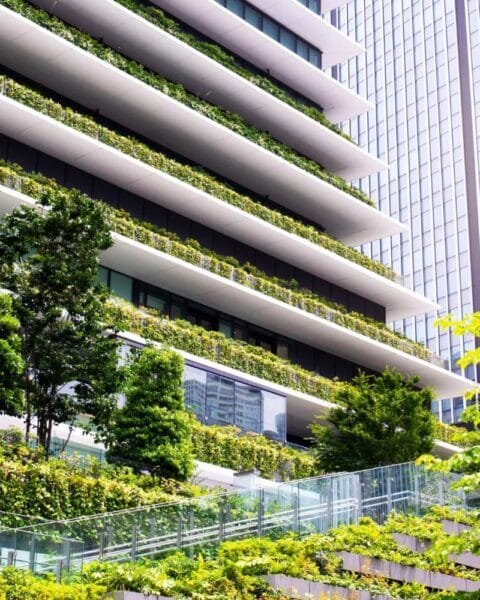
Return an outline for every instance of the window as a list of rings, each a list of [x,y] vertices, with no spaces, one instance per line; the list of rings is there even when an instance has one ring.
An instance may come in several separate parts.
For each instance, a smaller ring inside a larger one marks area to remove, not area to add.
[[[299,56],[319,68],[321,68],[322,59],[322,54],[320,50],[303,39],[290,30],[257,9],[244,0],[215,0],[220,4],[244,20]],[[305,6],[320,15],[320,0],[298,0]]]
[[[286,398],[278,394],[210,372],[200,367],[186,364],[184,374],[185,402],[199,421],[209,425],[235,425],[243,431],[249,431],[265,435],[280,442],[284,442],[286,438]]]
[[[122,274],[115,271],[110,271],[110,289],[112,293],[126,300],[131,302],[132,300],[133,282],[132,278]]]

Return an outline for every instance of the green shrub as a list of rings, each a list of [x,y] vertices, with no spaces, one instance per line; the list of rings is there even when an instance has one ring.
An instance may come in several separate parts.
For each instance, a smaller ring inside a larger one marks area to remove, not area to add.
[[[295,450],[256,434],[241,434],[237,427],[207,426],[196,423],[194,427],[195,455],[198,460],[238,471],[245,470],[258,469],[261,476],[271,479],[276,476],[283,481],[311,477],[319,474],[314,457],[309,453]]]
[[[0,600],[105,600],[106,594],[106,587],[92,583],[83,584],[81,583],[69,583],[61,584],[54,582],[51,577],[42,578],[36,577],[29,572],[8,567],[0,570]]]

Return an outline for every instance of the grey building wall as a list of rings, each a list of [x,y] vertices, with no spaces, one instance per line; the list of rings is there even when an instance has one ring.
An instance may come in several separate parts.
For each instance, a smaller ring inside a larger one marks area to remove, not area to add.
[[[374,103],[375,109],[343,126],[360,144],[389,163],[390,170],[363,180],[359,183],[378,203],[380,208],[408,225],[411,233],[376,242],[362,250],[387,263],[404,276],[406,285],[437,301],[442,307],[440,314],[449,312],[459,317],[480,308],[479,194],[480,126],[480,9],[478,0],[354,0],[331,15],[335,24],[367,48],[366,54],[338,67],[335,76]],[[435,314],[396,322],[395,327],[428,346],[447,360],[454,371],[459,371],[456,361],[465,351],[474,347],[474,339],[467,337],[460,339],[433,327]],[[462,399],[456,398],[431,407],[445,423],[458,420],[464,406]],[[475,378],[474,369],[469,369],[466,375]]]

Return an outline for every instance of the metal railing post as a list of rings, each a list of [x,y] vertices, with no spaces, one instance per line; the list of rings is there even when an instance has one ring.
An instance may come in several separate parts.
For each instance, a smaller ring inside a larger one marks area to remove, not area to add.
[[[193,537],[192,530],[193,532],[195,522],[194,521],[194,513],[191,506],[189,508],[188,518],[189,522],[189,529],[188,534],[190,543],[189,544],[189,554],[190,558],[193,558]]]
[[[178,549],[181,549],[182,545],[183,527],[182,517],[180,515],[178,520],[177,527],[177,542],[176,544]]]
[[[105,545],[105,540],[106,536],[104,530],[102,530],[99,535],[99,558],[102,559],[104,555]]]
[[[414,500],[415,510],[416,514],[420,514],[421,510],[421,496],[419,478],[417,470],[415,468],[414,477]]]
[[[15,550],[9,550],[7,556],[7,566],[15,566],[17,551]]]
[[[299,509],[300,500],[299,497],[298,493],[293,495],[293,524],[292,522],[293,530],[294,532],[298,533],[300,528]]]
[[[333,527],[333,480],[334,479],[330,478],[328,483],[327,496],[327,530]]]
[[[264,508],[265,510],[264,501],[264,490],[260,488],[258,491],[258,502],[257,525],[257,534],[260,538],[263,534]]]
[[[355,505],[353,518],[353,522],[356,523],[358,522],[362,515],[362,490],[360,478],[357,474],[354,479],[354,491]]]
[[[71,540],[67,539],[63,539],[63,544],[62,553],[64,554],[65,560],[65,567],[68,572],[70,571],[71,557]]]
[[[392,510],[393,506],[392,495],[392,481],[391,476],[387,475],[386,483],[387,487],[387,514],[389,514]]]
[[[136,524],[132,529],[132,533],[131,552],[131,558],[132,562],[135,562],[137,557],[137,553],[138,533],[138,527]]]
[[[62,573],[64,562],[64,558],[60,558],[56,560],[56,567],[55,571],[56,575],[56,581],[57,583],[61,583],[62,579]]]
[[[36,538],[35,534],[32,534],[29,555],[29,569],[30,571],[35,572],[35,554]]]
[[[222,503],[219,508],[218,534],[218,538],[219,542],[223,541],[225,537],[225,508],[223,503]]]

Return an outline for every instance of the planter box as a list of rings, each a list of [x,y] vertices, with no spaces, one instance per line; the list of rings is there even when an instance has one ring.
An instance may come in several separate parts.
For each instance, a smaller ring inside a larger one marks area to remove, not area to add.
[[[430,546],[431,542],[419,540],[418,538],[406,534],[394,533],[393,537],[397,543],[404,545],[414,552],[424,553]],[[477,555],[470,552],[464,552],[460,554],[450,554],[449,558],[452,562],[471,568],[480,570],[480,555]]]
[[[425,570],[392,562],[387,560],[371,558],[363,555],[346,552],[341,552],[336,554],[341,557],[343,561],[343,569],[349,571],[378,576],[398,581],[422,584],[429,588],[448,591],[463,592],[472,592],[480,590],[480,581],[469,580],[463,578]]]
[[[444,519],[441,522],[444,532],[451,535],[457,535],[464,531],[471,529],[471,526],[453,521]]]
[[[379,594],[373,594],[368,591],[358,590],[316,582],[300,579],[279,574],[277,575],[269,575],[265,577],[266,581],[276,590],[280,591],[293,598],[298,598],[307,597],[312,598],[327,597],[344,598],[348,600],[391,600],[391,596]]]
[[[431,542],[426,540],[421,540],[418,538],[407,534],[399,533],[394,533],[392,537],[398,544],[403,545],[407,547],[412,551],[418,553],[423,553],[431,546]]]
[[[115,591],[111,597],[114,600],[173,600],[173,598],[163,596],[153,595],[146,595],[142,593],[127,591]]]

